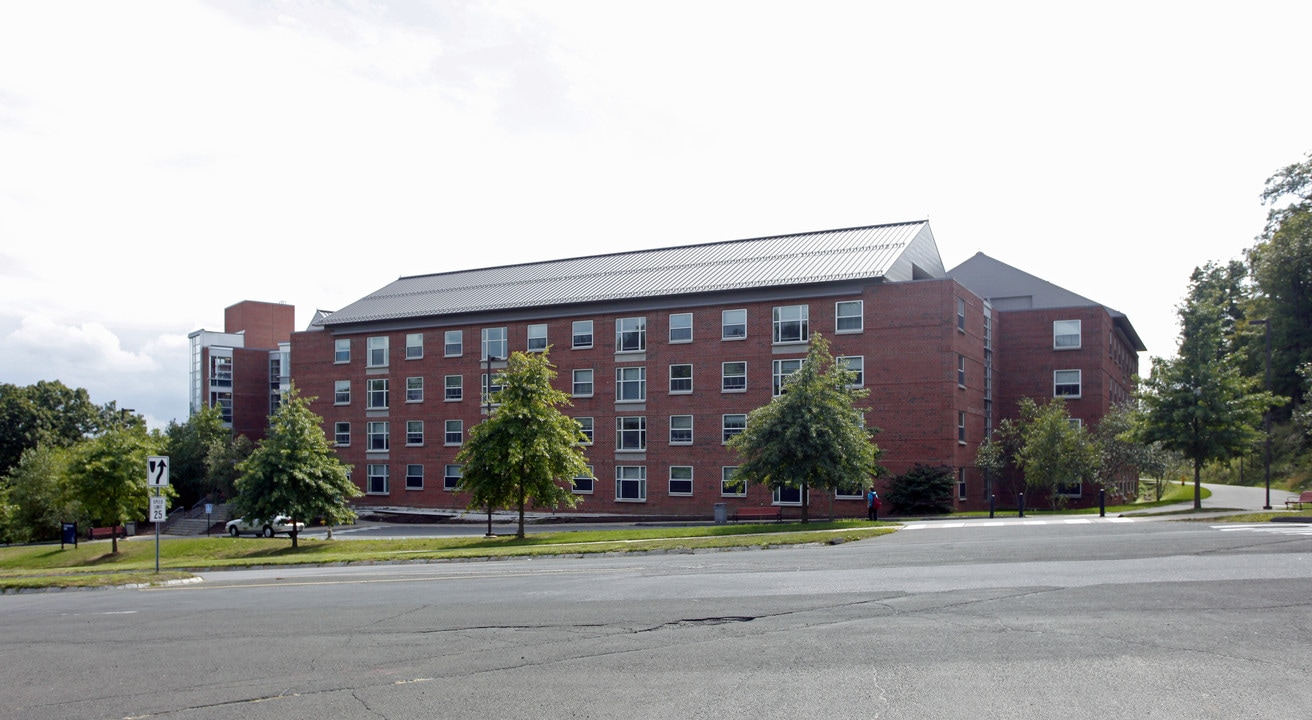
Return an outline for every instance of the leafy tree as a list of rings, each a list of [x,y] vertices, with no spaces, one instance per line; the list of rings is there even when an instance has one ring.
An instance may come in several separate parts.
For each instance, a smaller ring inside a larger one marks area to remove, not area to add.
[[[1024,474],[1026,486],[1046,493],[1054,508],[1064,500],[1063,487],[1094,479],[1098,466],[1098,454],[1084,426],[1072,423],[1062,398],[1055,398],[1042,405],[1027,397],[1020,400],[1020,421],[1013,426],[1016,440],[1015,463]]]
[[[897,510],[899,514],[949,514],[953,509],[952,497],[954,480],[951,468],[944,466],[932,467],[917,463],[912,470],[893,479],[887,494],[887,499]]]
[[[117,527],[144,515],[149,503],[149,492],[146,479],[147,456],[158,454],[163,446],[162,438],[149,434],[143,424],[112,428],[73,447],[68,473],[71,494],[79,501],[91,521]],[[112,542],[112,553],[118,552],[116,535]]]
[[[101,409],[92,403],[85,388],[71,389],[57,381],[40,381],[32,385],[22,386],[0,383],[0,475],[7,473],[19,460],[24,450],[44,443],[68,448],[104,426]]]
[[[571,490],[574,478],[587,473],[587,460],[580,446],[586,439],[578,422],[560,412],[558,407],[569,405],[569,395],[551,386],[556,374],[548,358],[549,350],[539,353],[512,353],[499,380],[501,388],[491,399],[499,405],[485,421],[472,428],[468,439],[456,458],[463,468],[458,489],[471,494],[470,507],[515,506],[518,511],[517,537],[523,538],[525,505],[530,500],[539,507],[575,506],[579,499]]]
[[[8,518],[8,539],[13,542],[29,542],[58,538],[62,522],[80,520],[80,509],[71,497],[68,485],[69,449],[50,445],[42,445],[25,451],[7,477],[5,490],[10,508]]]
[[[356,516],[349,500],[362,494],[350,477],[351,467],[342,463],[322,429],[322,419],[310,410],[310,404],[315,398],[301,398],[293,384],[283,399],[283,403],[271,417],[268,433],[250,456],[237,465],[237,510],[244,517],[267,522],[284,515],[293,520],[292,547],[298,548],[298,533],[294,523],[322,518],[329,526],[353,522]]]
[[[189,507],[216,489],[210,473],[209,456],[214,452],[226,448],[232,441],[233,433],[223,424],[221,408],[211,405],[190,416],[184,423],[170,422],[165,431],[167,438],[167,454],[171,460],[170,478],[183,504]]]
[[[1091,438],[1097,455],[1095,479],[1104,489],[1112,488],[1114,494],[1119,480],[1130,475],[1144,475],[1159,478],[1166,472],[1168,461],[1165,453],[1159,445],[1140,443],[1138,436],[1138,426],[1143,420],[1142,412],[1136,404],[1128,402],[1114,405],[1108,413],[1103,416],[1094,430]]]
[[[772,489],[793,488],[800,490],[802,501],[802,523],[809,520],[809,488],[816,487],[832,490],[842,487],[866,487],[872,478],[883,473],[878,461],[880,451],[872,441],[873,432],[865,427],[862,409],[853,404],[867,395],[869,390],[853,387],[856,375],[831,356],[828,342],[817,332],[812,336],[806,360],[787,380],[782,394],[749,414],[745,431],[730,439],[729,446],[744,458],[732,477],[739,482],[758,482]]]
[[[221,502],[236,496],[236,482],[240,474],[238,469],[241,463],[252,455],[255,449],[254,443],[245,435],[237,435],[226,439],[222,438],[213,439],[205,460],[206,473],[211,484],[211,491],[217,494]]]

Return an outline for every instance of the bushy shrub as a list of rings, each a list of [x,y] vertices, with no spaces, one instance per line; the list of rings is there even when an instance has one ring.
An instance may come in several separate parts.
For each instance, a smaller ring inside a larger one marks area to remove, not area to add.
[[[951,469],[947,466],[931,467],[917,463],[913,469],[892,479],[887,499],[898,515],[916,514],[945,514],[953,511],[952,496],[954,483]]]

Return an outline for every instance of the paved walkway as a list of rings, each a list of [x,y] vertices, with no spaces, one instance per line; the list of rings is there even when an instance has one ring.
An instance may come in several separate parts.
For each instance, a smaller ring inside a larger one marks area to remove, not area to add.
[[[1266,504],[1266,487],[1254,487],[1211,484],[1204,483],[1203,487],[1211,492],[1210,497],[1204,497],[1202,501],[1203,512],[1214,509],[1218,512],[1239,510],[1261,512]],[[1298,496],[1297,494],[1282,490],[1272,489],[1270,493],[1270,505],[1273,510],[1285,510],[1285,498]],[[1193,502],[1191,501],[1157,508],[1145,512],[1154,514],[1193,510]]]

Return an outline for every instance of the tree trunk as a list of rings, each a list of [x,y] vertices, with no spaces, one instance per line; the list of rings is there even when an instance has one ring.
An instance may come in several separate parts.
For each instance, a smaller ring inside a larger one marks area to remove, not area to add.
[[[112,554],[118,554],[117,531],[118,525],[111,525],[111,538]]]
[[[809,501],[808,484],[804,481],[801,486],[801,493],[802,507],[801,521],[804,525],[809,522]]]
[[[1201,499],[1201,468],[1202,462],[1201,458],[1195,458],[1194,463],[1194,510],[1202,510]]]
[[[521,488],[518,500],[518,526],[516,536],[519,539],[525,539],[525,494]]]

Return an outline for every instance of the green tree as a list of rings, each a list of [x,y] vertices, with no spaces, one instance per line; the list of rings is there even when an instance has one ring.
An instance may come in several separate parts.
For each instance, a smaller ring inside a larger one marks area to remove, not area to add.
[[[74,446],[68,468],[70,492],[79,502],[91,521],[116,527],[144,516],[149,503],[149,492],[146,479],[147,458],[160,452],[163,445],[161,438],[150,435],[144,426],[135,424],[109,429]],[[112,553],[118,552],[116,535],[112,542]]]
[[[62,522],[80,520],[80,509],[70,494],[68,485],[69,449],[51,445],[42,445],[26,450],[6,478],[5,489],[10,507],[8,537],[11,542],[26,542],[48,540],[58,538]]]
[[[746,429],[731,439],[728,445],[743,458],[733,476],[734,481],[760,483],[772,489],[794,488],[800,491],[802,503],[802,523],[809,520],[809,488],[834,490],[840,487],[865,487],[883,471],[878,462],[880,451],[872,441],[873,431],[865,427],[863,412],[855,403],[868,395],[868,389],[855,387],[856,375],[843,364],[836,362],[830,352],[828,341],[817,332],[811,338],[808,355],[801,368],[787,378],[782,394],[749,414]]]
[[[580,446],[586,440],[577,421],[563,414],[558,408],[570,404],[568,394],[551,386],[556,374],[548,359],[549,349],[540,353],[512,352],[504,371],[498,378],[501,388],[491,399],[498,406],[485,421],[472,428],[468,439],[455,460],[462,465],[462,475],[458,489],[471,494],[470,507],[515,507],[518,511],[517,537],[524,538],[524,512],[529,501],[540,507],[575,506],[580,498],[572,493],[573,479],[588,472],[587,459]]]
[[[236,496],[236,482],[240,475],[238,468],[242,462],[251,456],[255,449],[254,443],[245,435],[235,435],[226,439],[218,438],[213,440],[205,459],[206,472],[211,484],[211,491],[217,494],[220,503]]]
[[[954,482],[952,470],[946,466],[931,467],[918,463],[909,471],[892,479],[887,498],[891,505],[896,508],[899,514],[945,514],[953,511],[952,495]]]
[[[18,462],[24,450],[43,444],[70,447],[104,426],[101,408],[92,403],[85,388],[71,389],[57,381],[43,381],[27,386],[0,384],[0,476],[4,474]]]
[[[322,419],[309,409],[314,398],[301,397],[293,384],[283,399],[283,403],[271,417],[269,431],[250,456],[236,466],[238,472],[236,508],[243,517],[268,522],[285,515],[295,523],[321,518],[329,526],[353,522],[356,515],[350,504],[351,499],[362,494],[350,478],[351,466],[342,463],[322,429]],[[299,531],[293,529],[290,535],[293,548],[297,548]]]
[[[232,442],[233,432],[223,424],[221,408],[211,405],[192,415],[183,423],[171,421],[164,432],[167,438],[167,455],[171,458],[170,479],[184,506],[190,507],[206,495],[216,490],[215,483],[211,476],[209,460],[211,453],[226,447]]]
[[[1138,430],[1144,416],[1139,406],[1131,402],[1114,404],[1109,412],[1102,417],[1092,434],[1092,440],[1097,456],[1095,477],[1100,486],[1116,495],[1122,480],[1134,476],[1160,477],[1166,472],[1167,464],[1166,454],[1159,445],[1140,442]],[[1136,497],[1138,491],[1136,482],[1134,487],[1129,489]],[[1134,499],[1128,495],[1123,499]]]
[[[1098,455],[1086,428],[1071,421],[1062,398],[1054,398],[1042,405],[1027,397],[1020,400],[1020,420],[1005,431],[1014,433],[1015,449],[1014,461],[1024,475],[1026,487],[1044,492],[1055,509],[1065,498],[1064,488],[1094,479],[1098,465]]]

